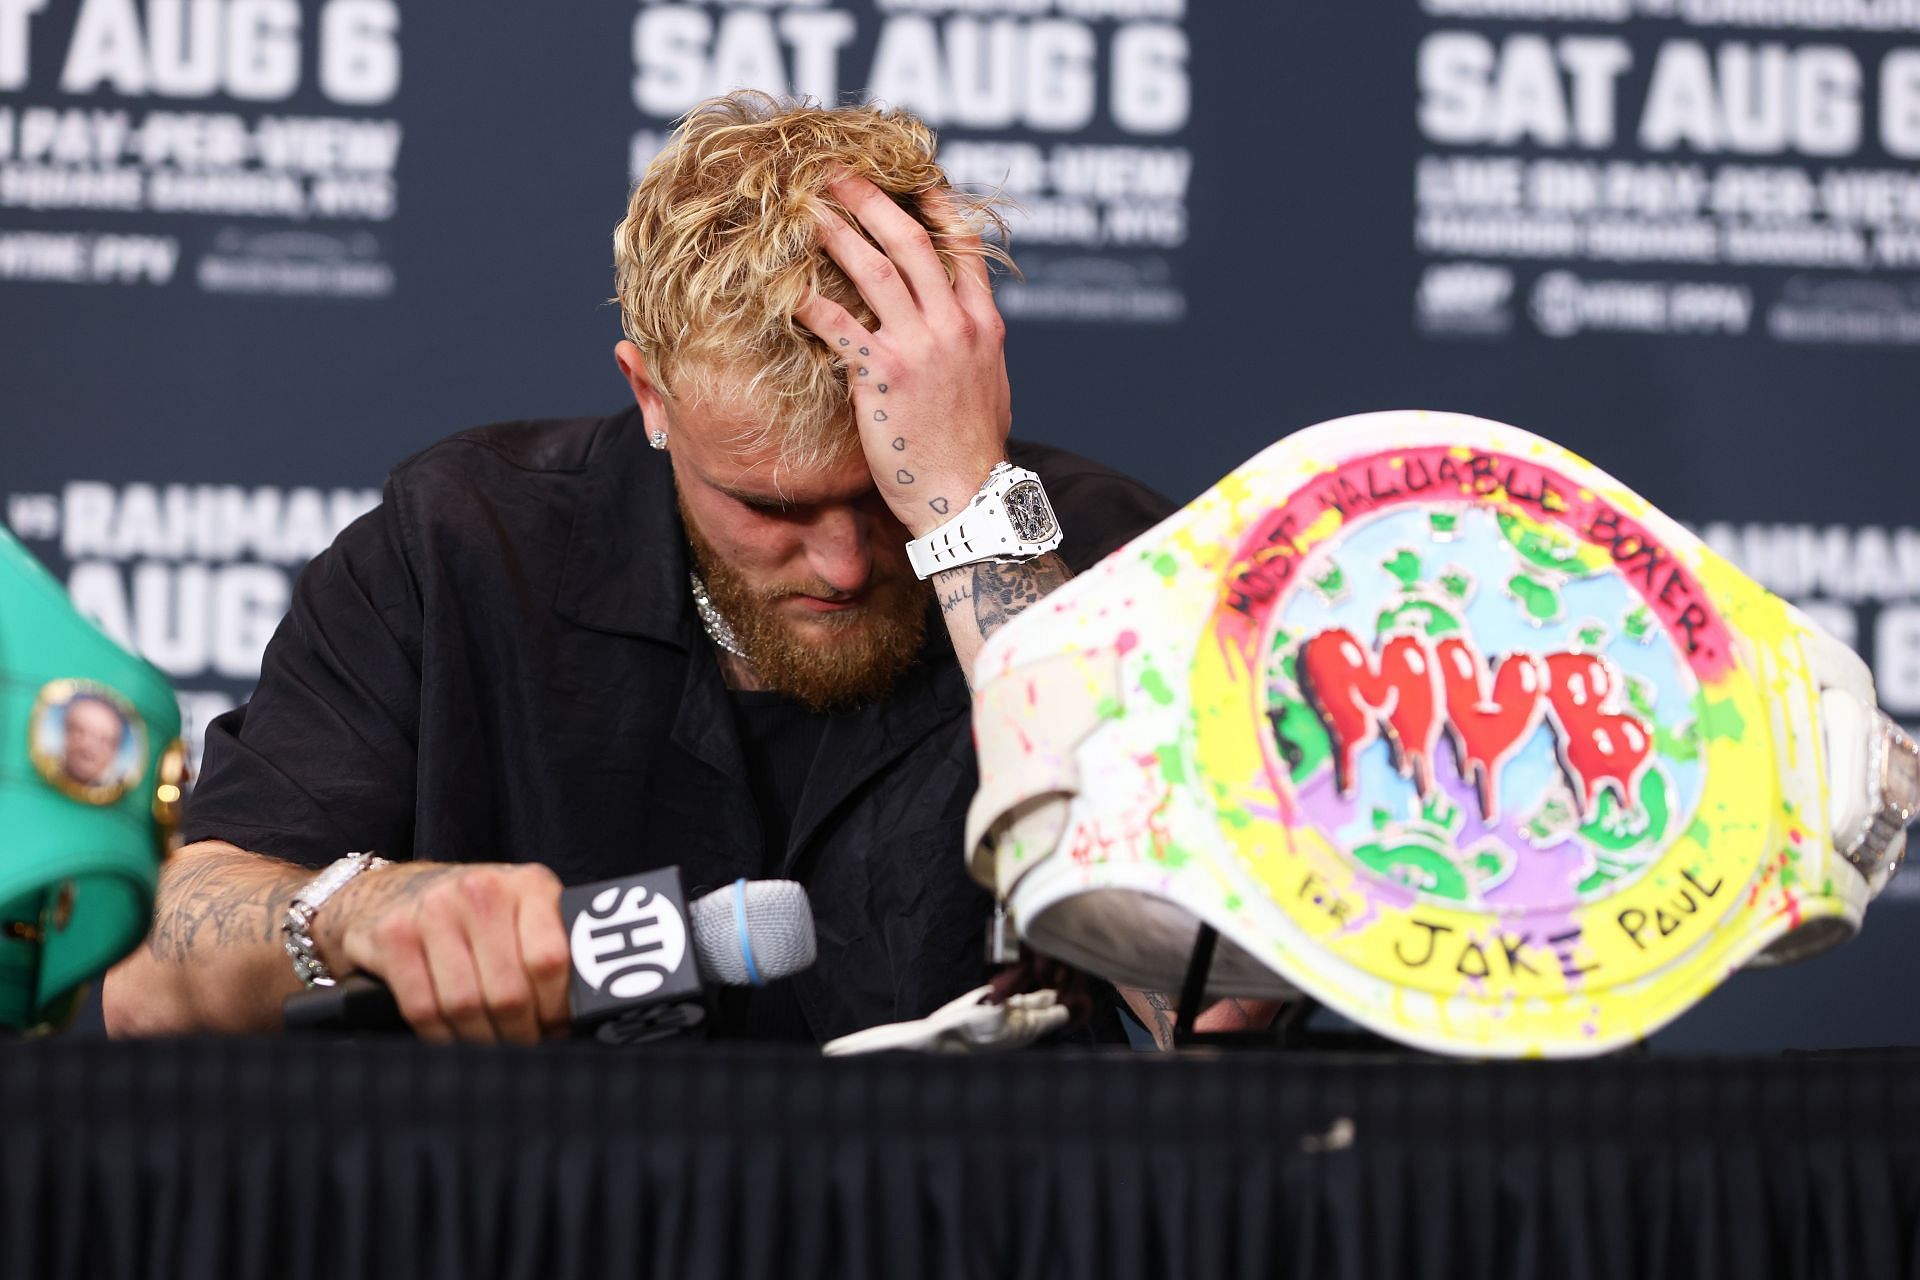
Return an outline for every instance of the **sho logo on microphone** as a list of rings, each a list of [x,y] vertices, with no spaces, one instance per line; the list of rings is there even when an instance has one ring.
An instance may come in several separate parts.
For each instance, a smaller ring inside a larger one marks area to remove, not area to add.
[[[699,977],[688,946],[688,928],[678,868],[670,867],[612,881],[564,890],[561,906],[567,922],[573,972],[572,1006],[577,1018],[616,1012],[639,1004],[675,999],[700,990]]]
[[[574,922],[570,941],[574,965],[587,984],[617,998],[638,998],[653,994],[663,986],[668,975],[679,968],[686,951],[686,923],[672,902],[641,885],[623,889],[617,886],[602,891]]]

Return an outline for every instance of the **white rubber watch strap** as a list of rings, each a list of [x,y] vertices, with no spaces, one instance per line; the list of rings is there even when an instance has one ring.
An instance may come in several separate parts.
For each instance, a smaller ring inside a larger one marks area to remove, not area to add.
[[[1003,462],[994,468],[980,490],[959,513],[929,533],[906,544],[910,563],[921,581],[941,571],[979,562],[1022,563],[1058,548],[1064,537],[1036,473]],[[1040,539],[1024,538],[1006,507],[1007,496],[1019,490],[1028,494],[1029,500],[1038,502],[1046,532]]]

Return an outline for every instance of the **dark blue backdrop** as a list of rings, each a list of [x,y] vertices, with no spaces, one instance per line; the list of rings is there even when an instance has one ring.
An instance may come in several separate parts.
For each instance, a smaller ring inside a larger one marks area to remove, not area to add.
[[[1464,0],[1186,5],[1182,0],[854,0],[404,6],[387,0],[34,0],[0,5],[0,377],[6,391],[0,497],[9,526],[63,575],[81,605],[170,671],[195,727],[246,693],[292,572],[375,494],[388,465],[447,432],[482,421],[615,408],[610,236],[630,177],[675,113],[739,82],[831,97],[865,91],[925,114],[960,177],[1006,184],[1024,206],[1014,234],[1029,280],[1005,288],[1018,431],[1103,458],[1185,499],[1281,433],[1345,412],[1398,406],[1461,409],[1525,425],[1579,449],[1697,528],[1767,584],[1807,604],[1869,656],[1890,710],[1920,718],[1920,538],[1905,526],[1912,371],[1920,314],[1920,32],[1841,7],[1815,13],[1722,0]],[[1673,1047],[1869,1044],[1920,1038],[1904,979],[1920,881],[1898,882],[1859,942],[1800,968],[1739,978],[1662,1037]]]

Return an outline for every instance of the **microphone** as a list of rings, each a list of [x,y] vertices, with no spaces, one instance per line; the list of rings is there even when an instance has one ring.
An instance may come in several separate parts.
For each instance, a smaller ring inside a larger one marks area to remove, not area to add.
[[[602,1040],[630,1043],[659,1038],[698,1026],[705,1019],[704,991],[715,986],[763,986],[811,967],[816,955],[813,915],[805,888],[792,880],[740,880],[684,905],[678,867],[669,867],[562,891],[561,907],[570,947],[569,1009],[576,1030],[594,1030]],[[289,996],[283,1005],[287,1030],[386,1031],[409,1029],[388,986],[377,978],[356,974],[335,984]]]

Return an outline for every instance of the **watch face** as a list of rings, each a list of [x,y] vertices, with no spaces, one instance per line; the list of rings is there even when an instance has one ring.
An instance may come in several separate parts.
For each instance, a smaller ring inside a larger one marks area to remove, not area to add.
[[[1023,480],[1011,487],[1003,499],[1004,508],[1017,535],[1022,542],[1040,542],[1052,537],[1056,527],[1055,519],[1042,487],[1037,481]]]

